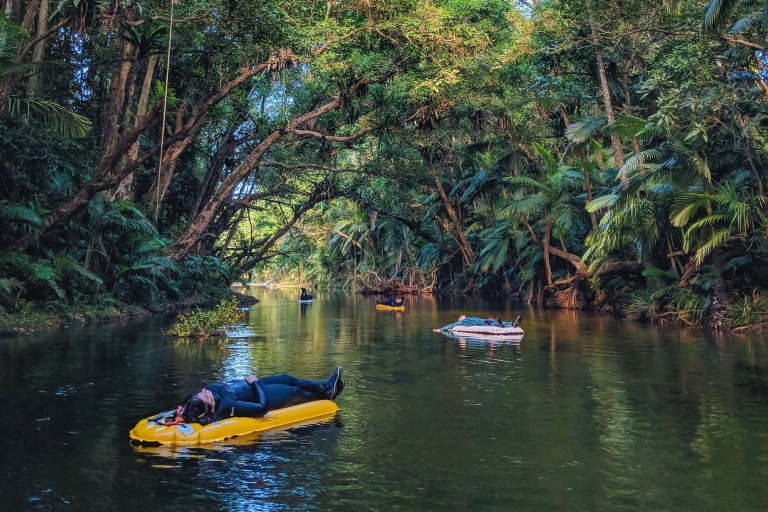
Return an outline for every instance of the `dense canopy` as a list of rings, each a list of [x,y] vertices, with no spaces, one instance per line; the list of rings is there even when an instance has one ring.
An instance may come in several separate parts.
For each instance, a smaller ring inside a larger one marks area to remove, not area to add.
[[[444,290],[507,295],[556,307],[603,309],[629,318],[738,328],[762,323],[768,313],[767,279],[759,270],[768,258],[765,186],[768,143],[765,6],[749,2],[674,2],[582,0],[511,2],[502,0],[186,1],[6,0],[0,23],[0,305],[9,313],[182,299],[247,275],[354,289]]]

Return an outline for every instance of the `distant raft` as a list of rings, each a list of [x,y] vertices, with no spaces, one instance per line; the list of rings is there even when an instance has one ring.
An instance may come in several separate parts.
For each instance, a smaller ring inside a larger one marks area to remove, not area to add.
[[[313,299],[304,299],[306,300],[299,299],[297,302],[300,304],[311,304],[313,301]]]
[[[463,325],[455,326],[449,330],[451,333],[456,335],[492,337],[507,337],[511,336],[522,337],[524,333],[523,329],[518,326],[512,326],[510,322],[505,322],[505,324],[510,324],[509,326],[499,327],[501,326],[483,325]]]
[[[339,409],[335,402],[328,400],[318,400],[271,411],[260,417],[233,417],[211,423],[205,426],[195,423],[184,423],[166,426],[164,422],[174,420],[176,410],[168,411],[140,421],[129,434],[133,444],[188,445],[195,445],[219,442],[254,433],[289,427],[332,418]]]
[[[407,308],[404,306],[392,306],[384,304],[377,304],[376,307],[377,310],[398,311],[403,311]]]
[[[524,332],[520,324],[523,317],[518,317],[515,322],[503,322],[499,320],[486,319],[475,317],[466,317],[462,316],[459,321],[445,326],[439,330],[444,333],[455,336],[470,337],[484,339],[522,338]]]

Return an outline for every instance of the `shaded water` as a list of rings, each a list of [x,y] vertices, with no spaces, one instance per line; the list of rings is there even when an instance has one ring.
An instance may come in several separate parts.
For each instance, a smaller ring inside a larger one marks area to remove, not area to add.
[[[768,504],[768,349],[761,335],[729,338],[698,330],[660,329],[581,312],[533,309],[523,305],[458,297],[409,297],[404,313],[376,311],[370,298],[319,292],[313,305],[298,306],[295,291],[255,291],[261,301],[247,315],[252,338],[198,341],[173,340],[160,334],[174,319],[163,316],[120,326],[96,326],[33,337],[0,339],[0,407],[6,420],[0,442],[0,510],[238,510],[615,510],[766,511]],[[207,449],[136,449],[129,445],[128,432],[139,419],[172,407],[201,383],[256,374],[289,372],[303,378],[326,378],[340,364],[348,385],[337,401],[341,409],[335,420]],[[521,313],[526,334],[522,344],[491,344],[449,339],[430,329],[453,321],[461,313],[512,319]]]

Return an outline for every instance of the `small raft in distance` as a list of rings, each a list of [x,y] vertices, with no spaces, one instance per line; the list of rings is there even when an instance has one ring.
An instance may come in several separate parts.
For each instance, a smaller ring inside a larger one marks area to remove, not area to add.
[[[472,336],[495,337],[504,337],[515,336],[520,337],[524,335],[523,329],[517,325],[513,326],[511,325],[502,327],[490,325],[459,325],[450,329],[450,333],[457,335]],[[509,322],[505,322],[505,324],[512,324]]]
[[[167,426],[163,424],[167,418],[172,421],[176,411],[172,410],[140,421],[130,433],[131,442],[135,444],[194,445],[217,442],[258,432],[293,426],[332,418],[339,409],[335,402],[328,400],[318,400],[271,411],[260,417],[233,417],[214,422],[205,426],[195,423],[189,424],[185,423]]]
[[[375,308],[379,310],[398,311],[403,311],[407,308],[404,306],[392,306],[384,304],[377,304]]]
[[[300,299],[297,302],[300,304],[311,304],[313,301],[313,299],[308,299],[304,300]]]

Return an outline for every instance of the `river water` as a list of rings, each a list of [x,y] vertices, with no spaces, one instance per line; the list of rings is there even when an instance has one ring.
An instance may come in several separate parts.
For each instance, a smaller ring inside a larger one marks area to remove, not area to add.
[[[768,350],[763,335],[729,336],[692,329],[662,329],[583,312],[535,309],[523,304],[463,297],[408,297],[405,313],[377,311],[371,298],[320,291],[312,305],[298,306],[295,291],[255,290],[260,301],[247,313],[250,336],[206,341],[172,339],[161,334],[174,321],[171,315],[119,325],[97,325],[30,337],[0,339],[0,406],[6,419],[0,439],[0,510],[229,510],[573,510],[768,511]],[[347,387],[337,401],[341,409],[333,421],[268,434],[254,440],[205,448],[132,448],[127,434],[139,419],[172,407],[201,384],[256,374],[290,373],[303,378],[326,379],[336,366],[343,366]],[[497,344],[447,338],[430,330],[453,321],[462,313],[513,320],[520,313],[526,333],[522,343]]]

